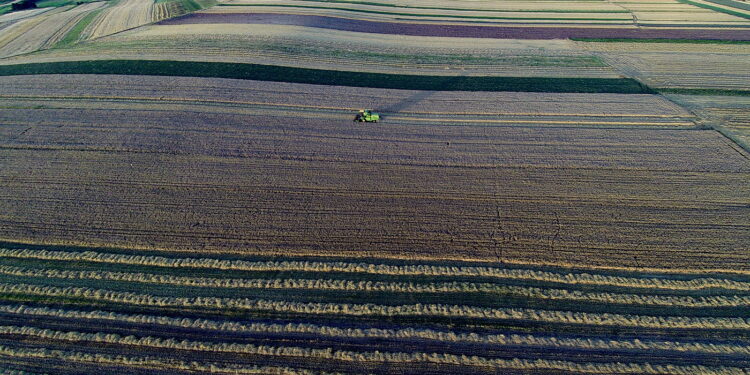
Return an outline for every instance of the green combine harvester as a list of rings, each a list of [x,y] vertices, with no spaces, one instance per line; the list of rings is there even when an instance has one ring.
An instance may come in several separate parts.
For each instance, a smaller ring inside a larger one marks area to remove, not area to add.
[[[381,116],[377,113],[372,112],[372,110],[368,109],[364,109],[359,111],[359,113],[355,116],[354,121],[357,122],[378,122]]]

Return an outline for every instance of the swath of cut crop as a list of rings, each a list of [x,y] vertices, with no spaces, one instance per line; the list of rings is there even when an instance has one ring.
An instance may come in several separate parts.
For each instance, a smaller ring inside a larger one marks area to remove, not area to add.
[[[179,297],[167,297],[100,289],[77,287],[60,287],[20,284],[0,284],[0,293],[19,295],[43,296],[53,298],[80,298],[103,302],[158,307],[179,307],[246,310],[251,311],[266,311],[278,313],[313,314],[330,314],[356,316],[431,316],[465,318],[529,320],[539,322],[614,326],[661,328],[750,329],[750,319],[740,318],[691,317],[679,316],[658,316],[588,313],[565,311],[505,308],[489,308],[459,305],[431,304],[421,304],[393,306],[369,304],[315,303],[239,298],[198,297],[193,298]]]
[[[280,375],[342,375],[338,373],[321,372],[289,367],[267,366],[234,366],[223,363],[201,363],[193,361],[184,361],[153,356],[147,357],[140,357],[69,351],[53,350],[38,348],[29,349],[23,348],[15,348],[7,346],[0,346],[0,356],[16,358],[41,359],[55,359],[70,362],[88,363],[101,365],[122,366],[160,370],[166,369],[212,373],[218,372],[228,374],[242,375],[247,374]]]
[[[670,364],[664,365],[652,365],[648,363],[579,363],[562,361],[515,359],[509,360],[442,353],[359,352],[325,349],[312,349],[300,347],[285,347],[243,344],[233,344],[167,339],[148,337],[123,336],[116,334],[91,334],[76,332],[68,332],[40,329],[32,327],[0,327],[0,333],[33,336],[46,339],[74,341],[83,341],[134,346],[185,350],[238,353],[243,354],[309,358],[350,362],[419,363],[419,362],[449,365],[520,369],[552,369],[593,373],[621,373],[686,375],[695,373],[725,375],[741,374],[744,370],[734,367],[684,366]],[[43,357],[57,356],[76,361],[108,362],[109,356],[97,354],[82,358],[73,355],[65,356],[62,352],[49,350],[15,349],[0,346],[0,355],[19,356],[29,355]],[[123,360],[122,364],[130,365],[131,361]],[[147,362],[132,361],[136,365]]]
[[[172,317],[95,311],[80,311],[18,305],[12,306],[0,305],[0,312],[27,316],[48,317],[77,320],[108,321],[123,323],[158,325],[168,327],[237,333],[281,334],[305,334],[346,339],[374,339],[417,340],[494,345],[505,345],[598,350],[662,350],[686,353],[692,352],[699,353],[737,355],[750,355],[750,346],[701,342],[655,341],[651,340],[582,339],[531,335],[461,333],[449,331],[441,331],[425,328],[385,329],[377,328],[346,328],[303,323],[274,324],[270,323],[248,323]]]
[[[5,368],[0,368],[0,375],[47,375],[40,373],[36,372],[32,372],[20,370]]]
[[[558,289],[512,286],[484,283],[456,282],[430,283],[359,281],[353,280],[299,279],[227,279],[186,277],[154,274],[96,271],[69,271],[34,269],[0,266],[0,274],[25,277],[83,280],[105,280],[207,288],[289,289],[341,291],[356,291],[410,293],[495,293],[533,299],[584,301],[613,304],[624,304],[697,308],[708,307],[737,307],[750,306],[750,296],[711,296],[705,297],[650,295],[597,292],[593,293]]]
[[[156,256],[128,255],[88,251],[82,252],[21,249],[0,249],[0,257],[62,261],[85,261],[89,262],[177,268],[198,268],[243,271],[317,272],[323,273],[332,272],[395,275],[470,277],[487,277],[492,278],[550,282],[573,285],[597,285],[675,290],[687,290],[720,289],[746,291],[750,290],[750,283],[726,279],[700,277],[689,280],[678,280],[663,278],[642,278],[583,273],[561,273],[524,269],[512,269],[484,266],[463,266],[415,265],[395,265],[364,263],[307,261],[257,261],[229,260],[206,258],[172,258]]]

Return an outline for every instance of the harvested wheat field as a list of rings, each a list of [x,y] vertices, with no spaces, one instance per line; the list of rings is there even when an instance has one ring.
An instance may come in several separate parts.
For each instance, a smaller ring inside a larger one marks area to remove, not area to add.
[[[703,121],[717,127],[736,142],[744,147],[745,149],[750,148],[750,97],[744,96],[710,95],[698,95],[670,94],[669,97],[675,102],[677,102],[699,115]]]
[[[643,261],[654,267],[744,268],[744,256],[734,250],[748,245],[747,175],[750,170],[746,153],[714,131],[696,130],[689,113],[654,95],[505,93],[440,93],[370,89],[364,97],[359,89],[204,79],[180,80],[176,92],[152,94],[163,78],[91,77],[46,79],[44,93],[37,91],[39,78],[3,78],[3,84],[14,88],[2,101],[13,110],[4,111],[6,200],[2,210],[10,214],[2,237],[47,242],[55,238],[71,244],[126,247],[309,255],[313,254],[492,260],[636,267]],[[381,127],[352,127],[349,113],[367,103],[380,107],[389,124]],[[366,212],[355,224],[345,218]],[[49,204],[57,207],[49,218]],[[463,181],[485,181],[467,186]],[[228,84],[239,91],[226,92]],[[725,235],[705,236],[720,231]]]
[[[0,30],[0,57],[5,57],[22,54],[50,47],[57,43],[87,14],[103,7],[103,2],[94,2],[67,8],[62,8],[19,20]]]
[[[39,0],[37,9],[15,11],[0,3],[0,374],[375,374],[380,375],[567,374],[741,375],[750,373],[750,90],[750,5],[732,0],[497,1],[443,0],[227,0],[130,0],[83,3]]]
[[[177,16],[188,12],[187,5],[180,1],[175,1],[171,2],[165,1],[156,2],[152,0],[122,0],[109,7],[96,17],[86,28],[82,34],[82,39],[94,39],[128,30],[167,18]],[[192,1],[190,6],[194,7],[193,10],[215,4],[210,0]]]
[[[710,53],[700,52],[694,53],[678,52],[606,53],[601,56],[607,63],[623,71],[631,72],[652,87],[675,89],[711,89],[740,90],[747,89],[750,81],[750,64],[746,64],[750,56],[750,47],[739,52],[729,53]],[[695,46],[696,51],[701,48]]]

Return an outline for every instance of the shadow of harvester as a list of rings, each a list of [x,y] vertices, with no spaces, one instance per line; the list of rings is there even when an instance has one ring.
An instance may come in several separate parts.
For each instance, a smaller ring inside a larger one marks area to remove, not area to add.
[[[412,95],[387,107],[378,109],[382,119],[386,119],[390,115],[395,114],[405,109],[413,106],[436,94],[440,90],[421,90],[416,92]],[[444,84],[446,88],[452,88],[455,83],[463,77],[461,76],[454,76],[447,80],[446,80]]]

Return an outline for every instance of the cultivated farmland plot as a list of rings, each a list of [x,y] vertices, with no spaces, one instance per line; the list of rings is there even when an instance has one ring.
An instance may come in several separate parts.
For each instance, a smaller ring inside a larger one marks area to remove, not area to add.
[[[750,49],[746,49],[738,53],[700,53],[696,54],[665,52],[655,53],[630,53],[626,54],[610,53],[601,56],[608,63],[624,72],[630,72],[638,76],[641,80],[654,87],[675,89],[685,88],[689,89],[704,88],[731,90],[746,90],[750,81],[750,66],[747,62],[750,55]]]
[[[271,12],[257,13],[249,9],[232,9],[226,10],[213,8],[206,11],[194,13],[187,16],[165,21],[161,24],[171,25],[204,24],[275,24],[304,26],[328,29],[384,34],[428,36],[443,36],[508,39],[550,39],[573,38],[623,38],[646,39],[654,38],[736,40],[747,41],[750,37],[747,30],[743,28],[735,29],[723,28],[719,25],[703,25],[699,28],[695,27],[676,28],[668,27],[639,28],[634,25],[617,25],[606,27],[594,27],[590,22],[582,25],[532,26],[525,19],[521,25],[505,25],[469,24],[446,21],[434,22],[414,22],[371,20],[358,17],[354,18],[342,16],[327,10],[322,14],[306,14]]]
[[[6,141],[5,169],[8,197],[2,208],[11,213],[4,236],[8,238],[64,238],[72,243],[165,248],[248,249],[268,253],[352,255],[427,257],[490,259],[617,266],[647,263],[661,268],[700,264],[707,268],[745,267],[744,256],[733,250],[746,245],[747,160],[744,153],[715,132],[695,130],[687,113],[656,96],[531,94],[463,94],[460,106],[454,94],[367,90],[298,85],[212,80],[183,81],[178,87],[201,87],[167,96],[138,95],[143,88],[163,82],[158,78],[118,78],[103,84],[99,77],[80,78],[105,100],[93,106],[66,87],[85,86],[61,81],[57,95],[50,87],[35,93],[35,78],[4,78],[16,93],[4,99],[9,107],[22,108],[49,95],[48,109],[4,110]],[[350,113],[367,102],[382,109],[390,125],[381,127],[351,127]],[[367,219],[354,223],[345,218],[364,212]],[[192,108],[203,114],[186,118],[180,114]],[[54,180],[64,185],[51,191],[45,187]],[[690,198],[699,195],[712,198],[699,204]],[[215,107],[228,94],[230,107]],[[226,94],[226,85],[239,87],[237,93]],[[48,155],[54,155],[55,167],[47,167]],[[443,112],[429,117],[419,114],[433,111]],[[680,184],[686,178],[701,183]],[[19,202],[48,202],[38,206]],[[462,181],[481,181],[470,187]],[[707,235],[721,230],[726,236]],[[53,203],[55,216],[47,214]]]
[[[5,64],[31,62],[112,59],[139,59],[237,62],[329,69],[390,73],[487,76],[588,77],[615,78],[622,75],[597,57],[568,41],[543,42],[537,41],[486,41],[464,38],[437,38],[398,36],[377,36],[369,34],[331,30],[320,31],[310,28],[294,26],[242,25],[207,25],[199,27],[184,25],[157,25],[83,44],[74,48],[50,50],[1,62]]]
[[[707,123],[717,126],[732,136],[734,140],[741,144],[746,148],[750,147],[750,98],[743,96],[696,95],[683,95],[673,94],[668,96],[676,102],[680,103],[703,117]]]
[[[215,4],[211,0],[203,1],[194,1],[189,5],[180,1],[164,2],[156,2],[152,0],[123,0],[108,8],[98,15],[84,31],[82,34],[82,39],[93,39],[131,29],[164,19],[170,17],[178,16],[192,10],[196,10],[205,6],[209,6]],[[195,7],[192,9],[187,9],[190,7]]]
[[[55,8],[41,8],[0,15],[0,58],[4,58],[57,47],[64,47],[83,40],[98,38],[182,14],[214,4],[211,0],[187,3],[179,0],[163,2],[156,4],[151,0],[145,1],[126,0],[115,4],[102,1],[63,6]]]
[[[27,53],[51,47],[61,40],[79,21],[89,13],[105,6],[104,2],[94,2],[71,7],[67,7],[52,11],[43,13],[34,17],[19,21],[1,30],[0,39],[0,58]]]
[[[125,0],[0,14],[0,292],[0,373],[16,374],[451,374],[719,374],[746,374],[750,368],[750,155],[747,151],[749,11],[730,0],[577,1],[345,0],[195,1]],[[353,114],[366,107],[381,113],[379,123],[353,123]]]
[[[421,4],[398,2],[336,2],[301,0],[277,0],[258,3],[244,0],[230,0],[204,13],[286,13],[316,15],[321,15],[381,21],[433,22],[437,21],[462,24],[475,23],[520,24],[593,25],[648,26],[741,26],[749,24],[750,12],[745,15],[743,10],[733,10],[726,13],[676,1],[641,3],[643,2],[559,2],[453,2]]]

